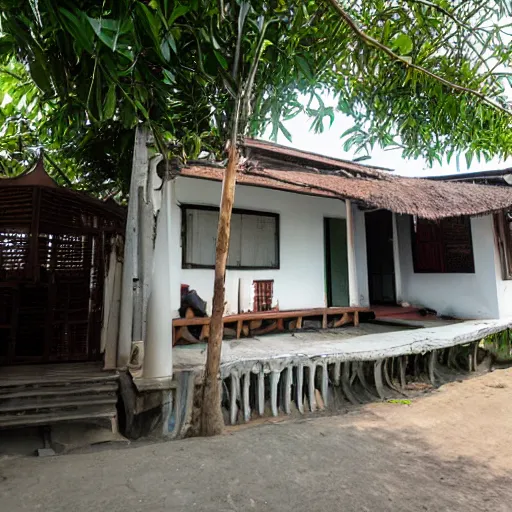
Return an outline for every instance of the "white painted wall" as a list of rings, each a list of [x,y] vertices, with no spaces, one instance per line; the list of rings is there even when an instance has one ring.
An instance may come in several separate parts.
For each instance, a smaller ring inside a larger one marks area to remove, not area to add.
[[[246,310],[250,307],[252,292],[252,281],[258,279],[274,279],[274,301],[283,309],[323,307],[326,302],[325,283],[324,230],[323,217],[346,218],[344,201],[296,194],[261,188],[237,185],[234,207],[280,214],[280,270],[228,270],[226,278],[226,313],[237,312],[239,280],[241,279],[242,305]],[[219,206],[221,191],[221,183],[206,180],[178,177],[175,188],[176,200],[172,210],[173,236],[176,241],[171,264],[176,267],[182,284],[187,284],[208,302],[208,313],[211,313],[214,271],[210,269],[181,269],[181,216],[178,204],[191,204]],[[356,250],[358,283],[361,305],[368,305],[368,287],[364,215],[357,209],[354,216],[356,236]],[[177,316],[179,301],[172,300],[173,315]]]
[[[498,297],[495,248],[492,216],[477,217],[471,218],[471,224],[475,265],[475,274],[438,274],[430,273],[414,274],[411,241],[410,216],[397,216],[397,225],[402,287],[402,300],[414,305],[419,305],[434,309],[440,314],[449,315],[461,318],[499,318],[504,308],[500,308]],[[512,298],[512,285],[502,292]],[[512,300],[508,304],[509,309],[512,314]]]

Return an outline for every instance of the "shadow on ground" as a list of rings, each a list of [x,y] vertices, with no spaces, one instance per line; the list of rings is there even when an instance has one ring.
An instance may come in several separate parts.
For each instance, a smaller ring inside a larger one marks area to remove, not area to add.
[[[446,459],[425,440],[420,429],[408,428],[396,431],[388,428],[372,411],[365,411],[363,427],[358,426],[360,414],[278,423],[226,434],[221,437],[139,445],[123,450],[104,450],[44,459],[5,456],[0,462],[0,500],[3,509],[12,512],[31,510],[86,512],[92,510],[127,511],[237,511],[254,510],[277,511],[494,511],[509,510],[512,502],[512,479],[505,474],[462,454],[457,458]]]

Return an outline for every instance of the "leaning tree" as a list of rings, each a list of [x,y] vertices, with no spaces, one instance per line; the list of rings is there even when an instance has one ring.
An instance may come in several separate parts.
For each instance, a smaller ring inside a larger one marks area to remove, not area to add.
[[[377,144],[383,147],[401,147],[405,157],[424,157],[430,162],[464,154],[469,166],[475,158],[508,157],[512,148],[512,116],[508,93],[512,84],[511,58],[512,12],[509,0],[387,0],[350,1],[326,0],[194,0],[181,3],[170,0],[131,0],[79,1],[33,0],[23,3],[0,0],[0,118],[1,124],[0,165],[10,170],[34,148],[44,148],[58,175],[86,188],[100,182],[119,194],[127,190],[128,176],[111,164],[126,158],[135,126],[144,122],[151,127],[159,151],[164,155],[197,156],[203,148],[220,157],[227,145],[228,159],[223,186],[217,240],[213,307],[202,407],[202,432],[208,436],[223,429],[218,381],[222,332],[225,269],[229,244],[229,231],[238,163],[237,143],[243,134],[258,135],[270,127],[273,138],[280,132],[291,138],[283,122],[304,111],[311,117],[313,130],[320,131],[335,118],[335,110],[322,102],[327,92],[337,99],[337,110],[351,117],[355,124],[342,135],[346,146],[368,151]],[[103,141],[108,149],[100,156]]]

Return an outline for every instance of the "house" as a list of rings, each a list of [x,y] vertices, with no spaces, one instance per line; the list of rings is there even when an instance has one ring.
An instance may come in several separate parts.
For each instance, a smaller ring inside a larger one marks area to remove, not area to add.
[[[380,338],[364,352],[348,345],[287,345],[279,355],[275,344],[250,354],[250,338],[239,349],[224,353],[222,376],[230,393],[231,420],[236,421],[239,402],[244,403],[244,419],[254,409],[251,372],[258,374],[259,412],[263,412],[263,389],[271,389],[273,412],[277,413],[279,397],[309,384],[309,405],[314,399],[315,377],[327,391],[331,373],[335,371],[334,381],[343,382],[342,362],[351,357],[382,365],[383,358],[429,353],[481,339],[483,335],[507,328],[512,314],[512,290],[508,268],[511,250],[507,211],[512,207],[512,189],[396,176],[390,171],[314,154],[248,138],[243,143],[243,161],[238,172],[226,280],[225,322],[234,322],[237,337],[243,336],[244,321],[251,318],[276,319],[281,331],[288,318],[295,329],[309,313],[320,315],[325,328],[329,315],[339,314],[330,325],[343,325],[345,312],[356,322],[357,313],[389,306],[407,305],[435,310],[437,314],[471,321],[453,325]],[[138,131],[131,194],[139,200],[130,202],[125,252],[118,360],[120,369],[128,365],[134,345],[144,348],[143,372],[134,381],[139,393],[172,388],[166,407],[175,412],[194,398],[182,386],[193,388],[197,375],[176,364],[194,351],[170,346],[178,325],[206,325],[209,319],[178,320],[182,288],[194,289],[206,302],[207,315],[211,313],[217,223],[223,167],[215,162],[197,161],[172,169],[169,178],[162,181],[157,171],[161,156],[150,158],[144,134]],[[375,385],[379,388],[383,370],[380,365],[375,374]]]
[[[289,414],[294,407],[301,413],[339,404],[343,400],[356,403],[374,396],[385,399],[403,393],[408,379],[423,378],[434,384],[443,380],[436,367],[475,369],[479,360],[478,343],[483,337],[512,327],[512,238],[510,229],[511,187],[400,177],[390,171],[246,138],[241,146],[243,157],[238,173],[227,271],[224,325],[235,341],[224,340],[220,374],[226,423],[249,421],[255,416]],[[116,428],[119,383],[127,432],[135,436],[161,427],[161,433],[177,437],[189,435],[204,364],[212,297],[218,208],[224,169],[221,163],[199,161],[171,165],[170,173],[160,172],[161,155],[152,155],[147,133],[142,128],[137,131],[128,211],[57,186],[40,165],[20,177],[0,181],[0,383],[0,427],[35,425],[65,421],[104,421]],[[206,303],[206,315],[189,318],[181,306],[185,290],[194,290]],[[394,321],[392,325],[358,324],[372,315]],[[434,310],[439,315],[412,321],[420,309]],[[189,346],[173,345],[184,340],[200,342]],[[126,223],[124,250],[121,235]],[[507,175],[493,178],[506,183]]]

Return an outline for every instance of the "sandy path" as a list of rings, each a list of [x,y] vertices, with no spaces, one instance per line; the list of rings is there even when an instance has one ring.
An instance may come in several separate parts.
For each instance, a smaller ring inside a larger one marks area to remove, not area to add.
[[[0,461],[0,510],[12,512],[31,510],[78,512],[101,511],[237,511],[254,510],[277,511],[512,511],[512,373],[510,369],[447,385],[435,392],[414,400],[411,406],[396,404],[373,404],[341,416],[288,421],[241,429],[213,439],[194,439],[163,443],[135,443],[124,449],[103,449],[52,458],[3,457]]]

